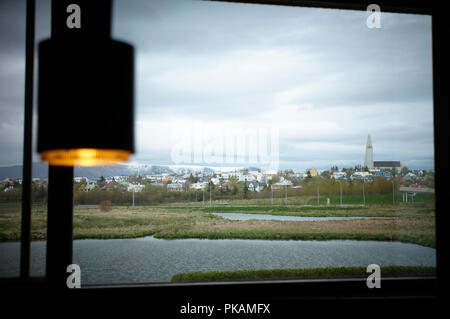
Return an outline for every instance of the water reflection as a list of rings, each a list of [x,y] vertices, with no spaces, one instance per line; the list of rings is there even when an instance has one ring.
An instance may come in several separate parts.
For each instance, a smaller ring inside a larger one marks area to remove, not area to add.
[[[373,263],[381,265],[426,266],[436,266],[436,250],[413,244],[394,242],[356,241],[347,240],[311,241],[237,240],[239,239],[223,240],[189,239],[164,240],[151,237],[133,239],[89,240],[74,240],[74,263],[80,264],[83,284],[150,282],[168,282],[176,273],[199,271],[217,271],[247,269],[304,268],[346,266],[366,266]],[[19,268],[18,243],[0,243],[0,277],[19,275],[9,270]],[[33,267],[31,272],[33,276],[43,276],[45,271],[45,242],[32,242]]]
[[[347,220],[374,219],[393,219],[389,217],[317,217],[295,216],[269,215],[270,214],[257,214],[235,213],[213,213],[214,215],[219,216],[226,219],[233,220],[268,220],[291,221],[324,221]]]

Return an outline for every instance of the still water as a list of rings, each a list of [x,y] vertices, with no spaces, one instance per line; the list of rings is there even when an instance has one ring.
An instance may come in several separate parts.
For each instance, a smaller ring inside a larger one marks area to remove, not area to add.
[[[388,217],[315,217],[293,216],[287,216],[264,214],[257,214],[235,213],[213,213],[214,215],[219,216],[226,219],[233,220],[249,220],[253,219],[258,220],[268,220],[291,221],[323,221],[344,220],[349,220],[372,219],[393,219]]]
[[[74,240],[74,262],[81,266],[81,285],[88,284],[150,282],[169,282],[174,274],[195,271],[215,271],[246,269],[303,268],[338,266],[366,266],[373,263],[382,265],[403,265],[436,266],[436,253],[435,249],[407,243],[341,240],[321,241],[303,241],[241,240],[237,239],[223,240],[190,239],[164,240],[150,237],[133,239],[85,240]],[[0,243],[0,277],[18,276],[20,243]],[[32,242],[32,253],[31,272],[33,276],[43,276],[45,272],[45,242]]]

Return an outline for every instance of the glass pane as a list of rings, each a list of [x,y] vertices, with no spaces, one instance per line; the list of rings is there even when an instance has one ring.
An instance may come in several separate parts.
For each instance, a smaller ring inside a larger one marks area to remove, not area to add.
[[[14,277],[19,275],[20,252],[21,212],[21,192],[23,152],[24,108],[25,64],[25,29],[26,1],[1,1],[0,40],[2,44],[0,55],[0,64],[1,68],[0,81],[0,175],[1,182],[0,189],[0,231],[1,235],[0,252],[0,277]],[[43,276],[45,272],[46,211],[48,166],[40,162],[38,153],[33,152],[32,181],[32,236],[30,270],[31,276]],[[36,17],[35,38],[37,43],[44,38],[48,38],[50,30],[50,1],[38,1],[36,5]],[[37,110],[34,106],[33,140],[34,152],[36,143],[36,120]],[[37,83],[35,75],[35,89]]]
[[[431,20],[430,16],[380,13],[382,17],[366,12],[192,1],[115,1],[113,11],[113,38],[134,44],[136,51],[136,127],[137,151],[130,163],[117,166],[75,168],[74,193],[74,262],[81,266],[82,285],[112,283],[355,277],[367,277],[366,267],[371,264],[380,265],[384,276],[435,275],[433,110],[431,46]],[[43,216],[35,228],[36,234],[46,234]],[[43,244],[37,251],[46,252]]]
[[[23,140],[24,98],[25,50],[25,1],[3,1],[0,5],[0,43],[2,43],[0,53],[0,107],[0,241],[0,277],[15,277],[19,275],[21,223],[21,197]]]
[[[93,178],[92,187],[80,182],[76,197],[83,205],[75,209],[75,236],[91,240],[75,241],[75,258],[81,265],[86,283],[158,282],[349,277],[366,277],[368,264],[381,265],[383,276],[435,275],[433,112],[431,46],[431,20],[430,16],[381,13],[380,25],[368,12],[188,1],[115,1],[113,36],[136,46],[136,119],[137,151],[132,163],[113,173],[105,170],[89,175],[86,170],[78,176]],[[100,197],[115,204],[109,213],[92,206],[100,202]],[[115,238],[101,242],[95,238]]]

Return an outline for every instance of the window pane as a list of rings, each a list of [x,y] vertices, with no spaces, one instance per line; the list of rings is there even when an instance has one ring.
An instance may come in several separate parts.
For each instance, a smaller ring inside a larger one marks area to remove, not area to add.
[[[1,72],[0,77],[0,177],[1,181],[0,192],[0,206],[2,216],[0,222],[1,233],[0,254],[1,261],[0,272],[1,277],[19,276],[20,252],[21,215],[21,195],[23,148],[25,65],[25,29],[26,1],[4,1],[1,5],[1,22],[0,40],[2,44],[0,55]],[[36,122],[37,110],[34,106],[33,138],[32,195],[32,236],[30,270],[31,276],[44,276],[45,270],[46,209],[48,168],[44,163],[40,162],[39,155],[35,152],[36,138]],[[50,1],[37,1],[36,6],[36,14],[35,37],[36,43],[45,38],[49,38],[50,26]],[[37,87],[37,77],[35,73],[35,92]],[[34,98],[36,104],[36,92]]]
[[[23,143],[24,107],[25,42],[25,1],[7,1],[0,4],[0,42],[2,43],[0,53],[0,107],[0,235],[1,239],[0,248],[0,277],[14,277],[19,275],[21,222],[21,199],[22,193],[21,189]],[[12,241],[10,244],[5,241]]]
[[[381,28],[369,28],[367,12],[206,2],[172,1],[133,2],[117,1],[114,8],[113,36],[136,46],[136,120],[137,152],[131,164],[113,173],[103,170],[89,176],[87,171],[78,174],[94,180],[91,186],[81,183],[75,198],[85,205],[94,205],[109,199],[114,205],[110,212],[103,212],[94,206],[83,206],[75,209],[75,237],[93,239],[76,242],[75,258],[81,264],[87,282],[152,282],[326,277],[367,276],[366,266],[378,263],[386,276],[433,275],[435,265],[433,110],[432,97],[431,18],[427,16],[381,13]],[[116,238],[103,242],[94,238]]]
[[[370,264],[380,264],[383,276],[433,275],[435,271],[433,109],[431,47],[431,20],[429,16],[381,13],[381,19],[366,12],[192,1],[115,1],[113,11],[113,38],[135,45],[137,151],[130,163],[117,166],[75,168],[74,193],[74,260],[82,269],[82,284],[349,277],[367,277],[366,267]],[[43,214],[40,228],[35,228],[36,234],[46,234]],[[89,123],[88,119],[79,129],[102,123]],[[37,251],[46,252],[43,244]]]

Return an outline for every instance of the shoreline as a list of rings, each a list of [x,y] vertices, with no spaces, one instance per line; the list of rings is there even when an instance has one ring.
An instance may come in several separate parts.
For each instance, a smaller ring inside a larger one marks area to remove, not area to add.
[[[240,270],[228,271],[187,272],[175,274],[170,281],[173,283],[200,282],[246,281],[251,280],[293,280],[316,279],[354,278],[367,279],[367,274],[366,267],[320,267],[318,268],[277,269]],[[402,266],[390,265],[381,267],[383,278],[389,277],[436,276],[436,267],[424,266]]]
[[[301,233],[297,234],[293,233],[266,233],[262,234],[258,233],[184,233],[166,233],[145,232],[137,234],[77,234],[73,236],[73,240],[89,240],[130,239],[142,238],[152,236],[157,239],[168,240],[195,239],[220,240],[229,240],[233,239],[246,240],[267,240],[286,241],[290,240],[299,241],[322,241],[343,240],[387,242],[396,242],[414,244],[421,246],[435,249],[436,245],[435,240],[407,235],[395,235],[391,236],[382,234],[360,234],[330,233]],[[0,243],[20,243],[20,240],[5,240],[1,239]],[[46,241],[46,238],[32,239],[31,242],[39,242]]]
[[[191,208],[185,207],[145,207],[141,206],[125,208],[115,207],[108,213],[95,208],[73,209],[73,239],[125,239],[152,236],[161,239],[237,239],[260,240],[350,240],[395,241],[410,243],[432,248],[436,248],[435,227],[435,209],[433,205],[412,205],[407,207],[387,206],[373,206],[345,208],[341,207],[320,207],[270,206],[241,206]],[[19,207],[12,208],[7,205],[0,205],[0,242],[20,242],[21,233],[20,228],[21,217]],[[235,213],[239,212],[250,215],[255,214],[281,216],[319,217],[365,217],[365,219],[313,221],[245,220],[230,220],[218,216],[211,212]],[[44,209],[33,211],[31,237],[32,241],[43,241],[46,237],[47,215]]]

